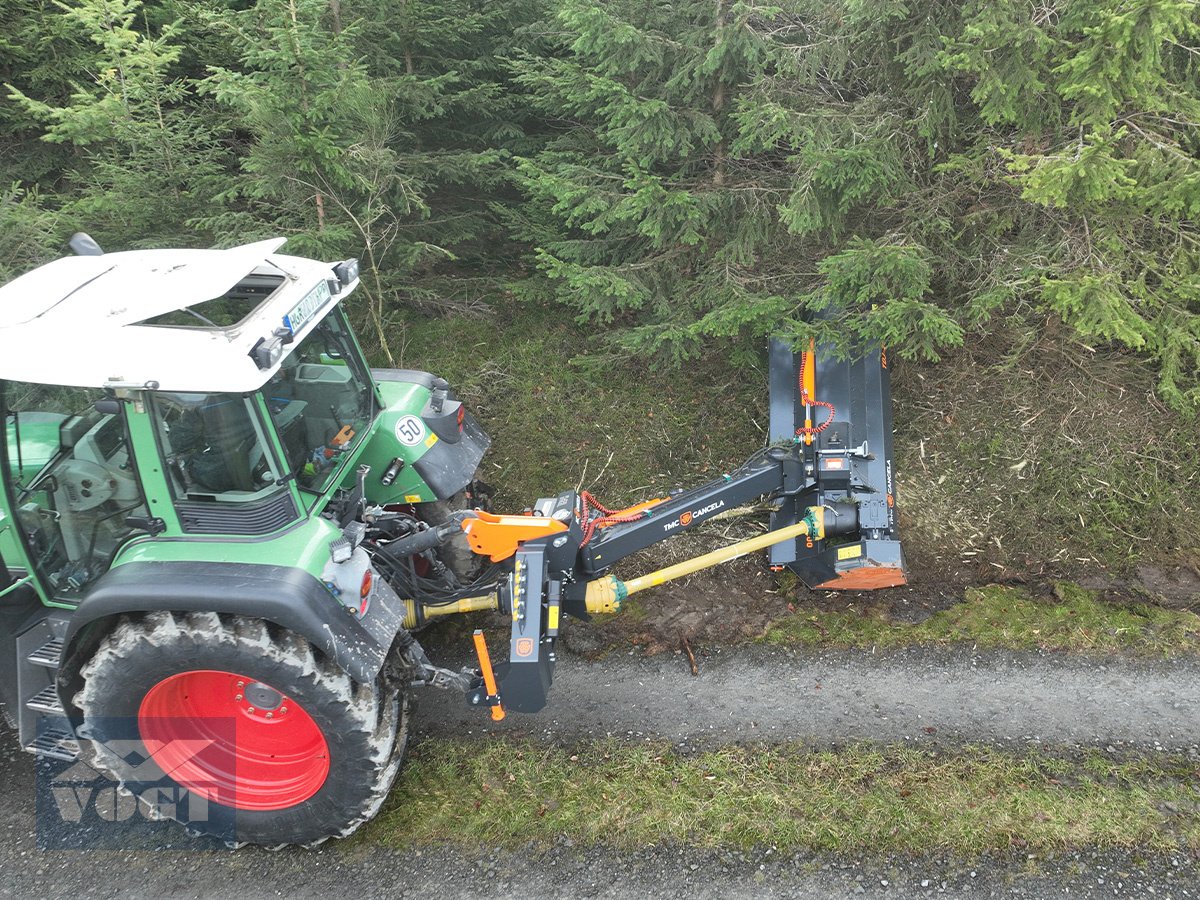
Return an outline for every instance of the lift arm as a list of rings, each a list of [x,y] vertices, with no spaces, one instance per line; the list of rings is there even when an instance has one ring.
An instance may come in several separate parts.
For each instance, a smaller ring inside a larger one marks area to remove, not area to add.
[[[570,492],[538,501],[533,516],[502,517],[482,516],[462,523],[478,552],[515,545],[511,576],[498,592],[497,608],[512,615],[509,661],[494,667],[505,708],[531,713],[543,708],[553,675],[556,642],[563,614],[585,619],[597,614],[616,611],[627,596],[781,542],[801,540],[815,543],[855,534],[859,525],[855,505],[838,501],[819,502],[816,479],[807,471],[804,446],[796,443],[760,452],[735,471],[697,487],[639,508],[636,512],[592,510],[587,496]],[[696,526],[726,510],[737,508],[765,495],[773,503],[790,503],[805,495],[815,500],[795,522],[626,582],[606,572],[608,567],[629,555]],[[495,700],[480,694],[470,699],[476,705],[493,705]]]

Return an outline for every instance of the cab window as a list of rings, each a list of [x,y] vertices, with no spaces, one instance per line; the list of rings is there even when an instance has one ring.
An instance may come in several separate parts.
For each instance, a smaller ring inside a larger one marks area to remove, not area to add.
[[[288,470],[302,490],[319,493],[327,488],[348,452],[364,437],[377,411],[374,387],[360,353],[340,310],[335,310],[312,330],[284,360],[280,368],[262,391],[286,455]]]
[[[267,450],[262,429],[248,398],[238,394],[158,392],[154,395],[154,413],[172,492],[176,500],[226,500],[253,499],[263,492],[276,490],[279,477],[271,455]]]
[[[76,596],[109,568],[117,551],[134,530],[127,521],[147,516],[127,438],[122,404],[116,407],[100,390],[5,381],[3,388],[6,489],[29,561],[55,595],[66,598]],[[104,399],[103,409],[116,411],[97,411],[96,402]]]

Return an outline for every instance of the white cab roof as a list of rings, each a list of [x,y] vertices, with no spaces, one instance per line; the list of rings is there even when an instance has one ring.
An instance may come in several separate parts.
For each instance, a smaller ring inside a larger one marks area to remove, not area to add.
[[[284,324],[284,318],[312,293],[336,278],[331,264],[275,253],[286,240],[278,238],[223,250],[162,249],[66,257],[34,269],[0,288],[0,379],[89,387],[135,387],[154,383],[161,390],[203,392],[244,392],[259,389],[279,367],[260,370],[249,354],[254,346]],[[282,284],[243,320],[230,327],[149,325],[146,320],[218,298],[251,274],[282,276]],[[297,342],[358,284],[356,279],[327,301],[325,307],[305,319],[295,336]]]

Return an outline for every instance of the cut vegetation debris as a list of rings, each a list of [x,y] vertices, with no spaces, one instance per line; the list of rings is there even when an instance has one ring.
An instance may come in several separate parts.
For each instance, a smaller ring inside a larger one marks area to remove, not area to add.
[[[938,366],[897,361],[893,371],[899,511],[913,585],[903,593],[890,591],[871,599],[899,618],[914,607],[937,610],[960,597],[964,587],[992,582],[1095,579],[1130,597],[1143,590],[1183,606],[1200,602],[1200,455],[1195,453],[1196,424],[1166,410],[1153,399],[1153,372],[1135,358],[1114,353],[1075,353],[1061,329],[1036,334],[1015,327],[947,355]],[[483,477],[498,488],[497,505],[517,509],[570,483],[620,503],[634,502],[737,464],[766,440],[765,366],[732,368],[713,358],[665,374],[640,361],[616,360],[600,366],[588,333],[566,321],[558,306],[498,299],[494,315],[408,319],[403,365],[431,369],[451,380],[494,437]],[[680,640],[720,641],[757,635],[780,611],[761,601],[772,586],[757,555],[737,570],[718,569],[675,590],[713,606],[711,615],[694,615],[656,594],[646,598],[645,641],[675,647]],[[731,533],[749,523],[722,523]],[[765,348],[746,348],[743,362]]]
[[[970,643],[981,648],[1034,649],[1168,655],[1200,651],[1200,615],[1184,610],[1171,610],[1147,603],[1111,603],[1100,599],[1096,593],[1062,581],[1055,586],[1053,599],[1038,600],[1023,589],[996,585],[967,589],[964,601],[941,611],[918,623],[892,621],[883,607],[869,606],[864,609],[810,611],[802,608],[773,624],[764,638],[771,643],[847,648],[885,648],[921,644]]]
[[[696,756],[679,755],[666,746],[595,742],[571,748],[546,748],[523,742],[483,741],[464,747],[461,742],[428,741],[412,754],[412,771],[390,798],[384,814],[366,833],[366,839],[400,845],[443,843],[492,846],[550,845],[561,838],[623,849],[666,844],[709,848],[773,846],[781,850],[835,850],[846,853],[949,852],[968,855],[1013,849],[1032,852],[1080,848],[1200,849],[1200,762],[1172,754],[1119,760],[1093,750],[1066,756],[1038,750],[1022,756],[974,746],[955,753],[864,745],[818,752],[797,745],[732,747]]]

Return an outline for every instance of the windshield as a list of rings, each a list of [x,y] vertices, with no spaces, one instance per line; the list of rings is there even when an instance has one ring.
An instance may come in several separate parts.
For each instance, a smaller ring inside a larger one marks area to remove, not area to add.
[[[279,371],[262,390],[285,451],[288,467],[302,489],[318,493],[325,490],[346,455],[364,436],[377,411],[377,404],[374,388],[364,362],[340,310],[335,310],[311,331],[284,361]]]

